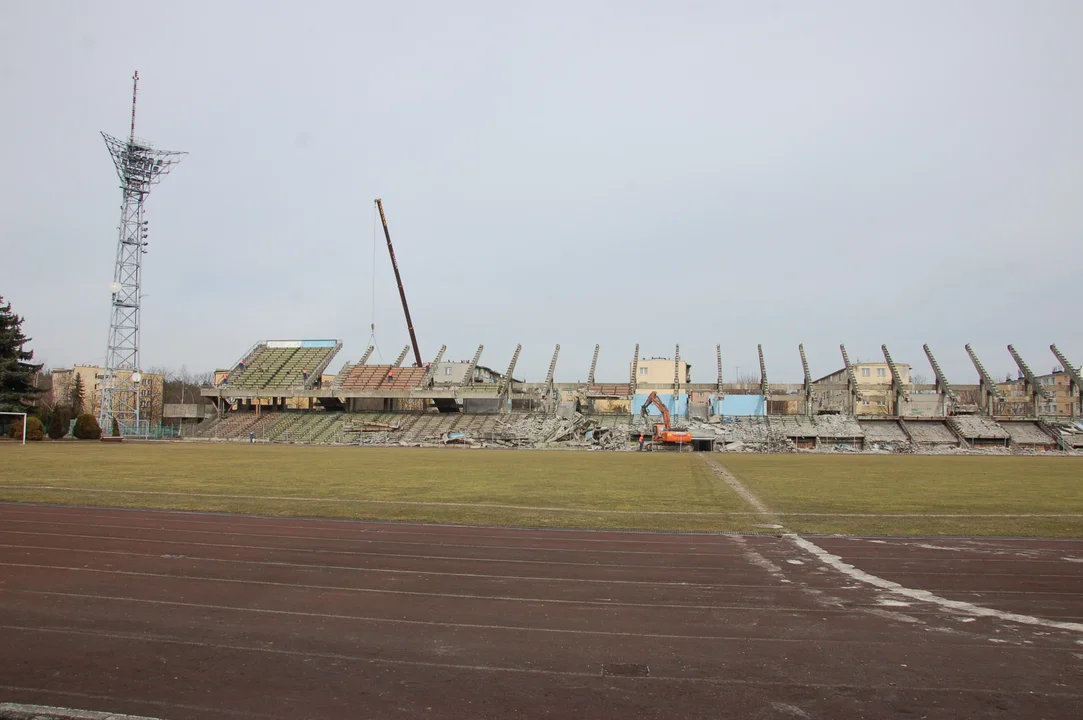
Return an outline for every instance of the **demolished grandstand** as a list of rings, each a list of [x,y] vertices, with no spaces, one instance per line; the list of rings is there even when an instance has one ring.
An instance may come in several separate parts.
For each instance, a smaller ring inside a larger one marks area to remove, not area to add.
[[[336,375],[326,373],[343,344],[336,339],[257,342],[228,369],[216,372],[215,387],[201,391],[215,410],[187,435],[202,440],[363,445],[448,445],[465,447],[634,449],[647,424],[640,414],[646,396],[653,391],[693,437],[688,450],[766,452],[780,451],[1009,453],[1052,452],[1078,453],[1083,449],[1083,424],[1080,420],[1080,389],[1074,369],[1065,388],[1070,398],[1067,414],[1041,414],[1052,396],[1047,386],[1021,365],[1021,395],[1015,398],[991,381],[971,350],[981,381],[976,385],[950,384],[926,346],[936,383],[911,384],[908,365],[895,363],[884,347],[885,363],[852,364],[842,347],[843,369],[813,382],[801,347],[805,378],[802,384],[768,384],[762,350],[759,383],[723,383],[720,348],[716,382],[692,383],[688,367],[678,357],[641,359],[636,345],[628,383],[599,383],[594,378],[598,347],[585,383],[556,383],[553,378],[560,346],[556,347],[545,382],[527,382],[513,378],[519,347],[503,373],[481,364],[482,345],[469,361],[444,361],[444,348],[425,366],[403,366],[409,347],[392,364],[368,364],[372,348],[356,363],[346,363]]]

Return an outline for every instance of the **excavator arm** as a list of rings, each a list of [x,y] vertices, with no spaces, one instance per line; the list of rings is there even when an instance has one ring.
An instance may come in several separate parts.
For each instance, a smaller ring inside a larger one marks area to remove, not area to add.
[[[648,414],[648,408],[652,405],[658,409],[662,417],[664,426],[667,430],[671,428],[671,417],[668,409],[660,399],[656,392],[652,391],[643,405],[641,409],[641,415],[646,418]]]
[[[680,447],[691,442],[691,434],[684,428],[673,429],[671,422],[671,416],[668,409],[655,392],[651,392],[641,409],[641,415],[646,419],[648,415],[648,408],[652,405],[658,409],[661,415],[662,423],[654,425],[652,441],[668,447]]]

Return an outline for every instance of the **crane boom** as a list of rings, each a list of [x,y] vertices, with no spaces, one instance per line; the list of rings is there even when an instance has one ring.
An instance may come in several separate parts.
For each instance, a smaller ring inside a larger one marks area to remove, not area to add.
[[[416,367],[423,367],[423,363],[407,302],[406,296],[402,282],[383,207],[381,197],[375,200],[379,213],[397,284],[407,323],[409,335],[414,353]]]

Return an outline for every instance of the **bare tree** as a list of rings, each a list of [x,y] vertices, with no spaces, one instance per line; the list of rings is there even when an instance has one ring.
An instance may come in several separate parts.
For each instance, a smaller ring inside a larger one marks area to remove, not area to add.
[[[910,376],[911,384],[916,385],[926,385],[931,384],[928,377],[922,373],[911,371]]]

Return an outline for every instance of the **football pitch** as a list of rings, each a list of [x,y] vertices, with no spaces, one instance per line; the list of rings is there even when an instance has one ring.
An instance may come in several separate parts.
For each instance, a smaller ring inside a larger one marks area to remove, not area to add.
[[[455,524],[567,528],[924,535],[1083,537],[1083,459],[1064,457],[1008,457],[873,455],[777,455],[376,448],[228,444],[47,442],[28,444],[0,443],[0,501],[117,507],[214,511],[257,515],[347,518]],[[758,501],[754,504],[733,486],[740,485]]]

